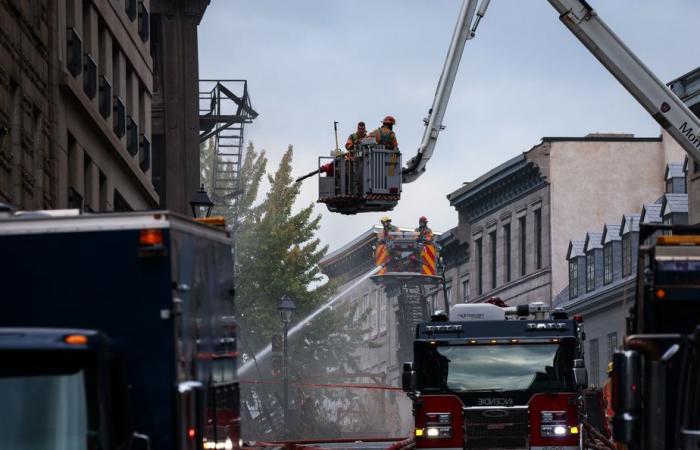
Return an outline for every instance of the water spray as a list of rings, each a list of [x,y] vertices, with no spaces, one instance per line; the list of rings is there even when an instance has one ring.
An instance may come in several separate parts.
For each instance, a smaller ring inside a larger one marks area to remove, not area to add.
[[[378,266],[361,277],[351,285],[333,297],[328,301],[291,328],[288,330],[288,337],[290,337],[300,330],[304,326],[324,311],[331,308],[336,303],[346,294],[380,270],[382,266]],[[270,354],[272,346],[269,344],[262,350],[256,354],[248,361],[239,367],[238,372],[239,377],[255,366],[256,362]]]

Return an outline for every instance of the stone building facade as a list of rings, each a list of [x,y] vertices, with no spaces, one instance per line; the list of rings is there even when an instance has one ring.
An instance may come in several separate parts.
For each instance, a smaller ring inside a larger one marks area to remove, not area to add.
[[[483,301],[491,297],[499,297],[510,304],[529,303],[535,301],[549,302],[568,282],[568,266],[565,262],[566,246],[573,237],[582,235],[589,229],[616,217],[623,211],[634,209],[646,199],[659,197],[664,191],[663,169],[669,160],[682,158],[681,148],[665,134],[657,138],[636,138],[632,135],[606,134],[592,134],[581,138],[544,137],[539,145],[497,167],[448,195],[448,199],[458,212],[458,225],[454,233],[457,239],[468,247],[470,257],[457,268],[448,267],[452,297],[473,302]],[[638,184],[640,177],[650,182]],[[605,198],[606,202],[597,202],[596,198]]]
[[[200,186],[199,143],[200,120],[199,103],[199,69],[197,28],[211,0],[152,0],[152,39],[151,52],[153,59],[153,163],[152,176],[153,184],[161,199],[161,204],[174,211],[191,215],[189,201]]]
[[[607,365],[611,362],[613,352],[619,348],[626,333],[626,319],[635,300],[636,290],[640,224],[688,224],[688,197],[684,172],[677,170],[683,167],[683,163],[669,163],[665,171],[666,192],[653,202],[642,205],[639,213],[622,215],[617,221],[607,223],[595,231],[588,231],[582,240],[573,239],[567,244],[566,261],[569,268],[567,285],[555,298],[555,305],[563,308],[571,314],[583,315],[587,338],[585,356],[591,384],[600,386],[605,382]]]
[[[169,207],[184,213],[188,209],[187,201],[176,204],[165,203],[165,189],[158,193],[153,182],[153,160],[162,160],[165,148],[154,149],[153,120],[154,74],[174,76],[153,63],[151,0],[96,0],[36,1],[0,0],[0,201],[21,209],[80,208],[90,211],[130,210]],[[170,109],[197,115],[197,59],[185,70],[195,83],[177,84],[169,94],[172,98]],[[175,170],[185,163],[182,153],[171,157],[169,168],[177,177],[196,178],[200,167],[185,165],[185,174]],[[192,159],[197,160],[199,147],[197,142],[188,147]],[[195,181],[183,184],[191,196],[197,189]],[[194,30],[207,2],[187,2],[200,4]],[[181,54],[176,42],[169,55]],[[190,109],[183,108],[183,98],[192,105]],[[195,135],[198,131],[198,120],[194,119]]]

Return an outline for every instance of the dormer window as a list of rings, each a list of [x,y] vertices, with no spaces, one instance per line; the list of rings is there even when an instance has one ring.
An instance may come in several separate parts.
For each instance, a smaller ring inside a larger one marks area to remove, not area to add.
[[[612,282],[613,276],[613,249],[612,242],[604,244],[604,284],[608,284]]]
[[[631,274],[632,266],[632,248],[631,235],[628,233],[622,237],[622,251],[623,255],[622,262],[622,273],[623,277],[627,276]]]
[[[589,251],[586,255],[586,291],[589,292],[595,289],[595,255],[594,251]]]
[[[573,259],[569,260],[569,298],[572,299],[578,296],[579,292],[578,291],[578,263],[574,257]]]

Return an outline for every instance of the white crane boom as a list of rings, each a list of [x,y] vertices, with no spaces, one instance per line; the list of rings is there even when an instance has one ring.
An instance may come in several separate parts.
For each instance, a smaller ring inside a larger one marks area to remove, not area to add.
[[[652,72],[624,43],[605,23],[585,0],[547,0],[560,13],[560,20],[630,93],[649,113],[685,150],[694,159],[700,161],[700,119],[661,81]]]
[[[585,0],[548,0],[560,15],[560,20],[649,113],[680,145],[695,160],[700,161],[700,120],[624,43],[605,23]],[[474,37],[475,31],[491,0],[483,0],[474,20],[478,0],[464,0],[428,118],[424,120],[426,127],[418,152],[402,171],[402,181],[407,184],[418,178],[425,170],[426,165],[433,153],[439,132],[443,129],[442,121],[466,41]]]
[[[479,0],[464,0],[462,5],[435,94],[434,100],[428,116],[424,121],[426,126],[420,146],[416,156],[409,160],[406,167],[402,169],[402,182],[410,183],[419,177],[425,170],[425,166],[433,153],[439,132],[443,129],[442,122],[466,42],[473,37],[480,20],[484,16],[490,0],[483,0],[472,28],[472,22]]]

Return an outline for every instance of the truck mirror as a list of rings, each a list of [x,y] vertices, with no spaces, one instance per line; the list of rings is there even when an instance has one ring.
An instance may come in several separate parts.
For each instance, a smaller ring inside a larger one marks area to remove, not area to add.
[[[416,385],[416,373],[412,362],[408,362],[403,364],[402,381],[402,389],[406,392],[411,392],[415,391]]]
[[[133,433],[132,447],[131,445],[130,450],[150,450],[151,448],[150,439],[148,435],[137,433]]]
[[[642,365],[640,352],[632,350],[626,350],[614,353],[613,358],[612,403],[614,414],[612,422],[614,440],[626,444],[634,444],[638,442],[641,434],[641,377]]]
[[[588,385],[587,371],[584,364],[584,360],[579,358],[580,359],[574,359],[573,370],[573,375],[574,381],[576,386],[582,388],[586,388]]]

